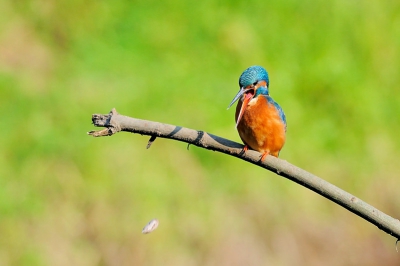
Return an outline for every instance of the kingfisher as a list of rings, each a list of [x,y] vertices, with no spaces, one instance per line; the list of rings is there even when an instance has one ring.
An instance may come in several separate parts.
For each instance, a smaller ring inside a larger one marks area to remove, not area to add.
[[[239,99],[236,109],[235,118],[237,130],[241,139],[245,145],[243,149],[245,153],[250,148],[262,153],[261,160],[262,162],[269,154],[278,158],[280,151],[284,145],[286,137],[286,130],[287,126],[285,114],[279,104],[274,101],[269,94],[269,78],[268,73],[262,66],[251,66],[242,73],[239,79],[239,85],[240,89],[228,107],[228,109]]]

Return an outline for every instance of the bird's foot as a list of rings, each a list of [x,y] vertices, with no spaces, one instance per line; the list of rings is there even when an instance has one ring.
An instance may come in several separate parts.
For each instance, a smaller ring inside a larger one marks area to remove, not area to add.
[[[249,148],[248,145],[245,144],[245,145],[240,153],[240,155],[244,155]]]
[[[264,161],[267,156],[268,156],[269,152],[264,152],[261,157],[260,160],[262,163]]]

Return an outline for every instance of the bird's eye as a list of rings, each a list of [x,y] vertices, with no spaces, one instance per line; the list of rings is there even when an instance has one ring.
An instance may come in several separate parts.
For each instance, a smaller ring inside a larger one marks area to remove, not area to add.
[[[254,86],[256,86],[258,83],[258,81],[257,81],[252,84]]]

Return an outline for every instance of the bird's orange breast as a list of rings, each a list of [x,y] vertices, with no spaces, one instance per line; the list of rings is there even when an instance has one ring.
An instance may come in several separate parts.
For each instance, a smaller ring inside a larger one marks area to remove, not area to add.
[[[243,142],[253,149],[262,153],[270,154],[277,157],[285,142],[286,127],[279,114],[279,112],[275,106],[267,100],[266,96],[260,95],[250,101],[237,127],[238,132]],[[236,110],[235,120],[237,120],[243,101],[239,101]]]

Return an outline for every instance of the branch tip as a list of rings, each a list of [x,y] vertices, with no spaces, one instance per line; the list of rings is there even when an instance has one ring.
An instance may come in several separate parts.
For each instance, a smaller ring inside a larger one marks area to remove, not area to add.
[[[116,130],[115,132],[114,128],[106,128],[101,130],[95,131],[91,131],[87,132],[87,134],[93,136],[93,137],[110,136],[116,133]]]
[[[119,114],[116,110],[115,108],[112,108],[111,112],[110,110],[110,115],[118,115]]]
[[[151,138],[150,138],[146,147],[146,149],[149,149],[153,142],[155,141],[156,137],[157,136],[151,136]]]

